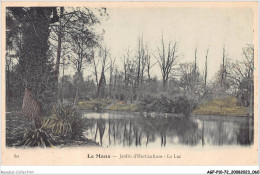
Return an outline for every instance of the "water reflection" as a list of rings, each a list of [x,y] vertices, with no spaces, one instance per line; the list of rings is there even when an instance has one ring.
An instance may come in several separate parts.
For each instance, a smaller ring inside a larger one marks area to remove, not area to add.
[[[113,112],[111,113],[89,113],[85,114],[87,122],[87,128],[84,133],[86,137],[100,143],[104,147],[118,146],[129,147],[136,147],[159,146],[163,147],[177,145],[187,145],[191,146],[200,145],[202,146],[207,145],[251,145],[253,142],[253,121],[251,118],[239,117],[232,118],[228,117],[204,116],[180,117],[158,116],[154,117],[150,116],[143,116],[137,113],[127,114]]]

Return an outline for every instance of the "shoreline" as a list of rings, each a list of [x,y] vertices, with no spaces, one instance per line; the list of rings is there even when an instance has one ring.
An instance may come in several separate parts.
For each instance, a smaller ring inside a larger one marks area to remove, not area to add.
[[[79,109],[81,112],[86,113],[118,113],[122,114],[126,113],[126,114],[130,113],[133,114],[143,114],[145,116],[151,116],[158,115],[160,117],[164,116],[169,117],[220,117],[227,118],[225,117],[232,118],[254,118],[254,116],[242,115],[234,116],[228,115],[224,115],[206,114],[198,114],[192,113],[188,116],[186,116],[183,114],[169,113],[165,113],[149,112],[134,111],[130,111],[118,110],[118,111],[106,109],[100,110],[99,112],[87,109]]]

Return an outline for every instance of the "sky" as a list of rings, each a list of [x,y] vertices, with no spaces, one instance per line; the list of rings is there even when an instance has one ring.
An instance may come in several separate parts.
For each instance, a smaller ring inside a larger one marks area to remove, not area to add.
[[[177,41],[179,46],[179,51],[182,55],[182,60],[179,62],[190,62],[194,61],[194,54],[196,46],[197,48],[197,57],[199,70],[204,72],[205,62],[205,56],[207,48],[209,48],[208,63],[208,78],[212,79],[218,70],[221,63],[223,46],[225,46],[228,57],[233,60],[243,60],[242,49],[247,44],[253,44],[253,11],[249,8],[203,8],[181,7],[161,8],[163,7],[143,8],[107,8],[107,12],[110,16],[107,20],[102,22],[100,27],[105,30],[104,39],[104,44],[110,49],[111,57],[115,58],[119,69],[123,69],[121,58],[125,51],[129,48],[132,52],[132,57],[134,57],[136,52],[138,37],[143,36],[145,44],[146,43],[153,54],[152,57],[153,61],[156,62],[155,56],[158,54],[157,50],[160,46],[162,34],[166,42],[170,41],[174,42]],[[159,65],[155,65],[152,71],[152,75],[160,78],[160,72]]]

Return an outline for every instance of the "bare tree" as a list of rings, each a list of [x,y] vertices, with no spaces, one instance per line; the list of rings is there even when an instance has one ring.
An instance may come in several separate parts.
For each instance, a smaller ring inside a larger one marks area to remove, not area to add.
[[[149,90],[151,90],[151,71],[152,67],[158,63],[159,62],[152,63],[151,59],[151,55],[149,50],[148,49],[147,47],[146,49],[146,55],[147,67],[147,71],[146,69],[147,73],[148,82],[149,86]]]
[[[192,63],[182,63],[184,64],[180,64],[179,69],[181,76],[180,85],[184,90],[186,92],[188,91],[190,93],[194,92],[196,83],[195,83],[194,64]]]
[[[93,48],[92,51],[92,56],[93,60],[94,72],[93,72],[95,76],[96,86],[97,88],[98,84],[98,73],[97,68],[99,63],[99,59],[96,59],[95,57],[95,53]],[[96,90],[97,92],[97,89]]]
[[[107,66],[107,61],[109,57],[110,54],[109,51],[106,46],[104,48],[100,48],[100,54],[102,58],[101,73],[97,89],[97,93],[96,95],[98,98],[101,97],[103,98],[105,94],[104,93],[106,84],[105,73],[106,72],[108,67]]]
[[[224,44],[223,49],[222,64],[221,70],[222,68],[221,73],[221,81],[220,81],[222,88],[224,86],[224,82],[226,79],[226,67],[225,62],[226,64],[226,59],[227,55],[226,57],[225,45]]]
[[[194,71],[197,72],[197,48],[196,46],[195,53],[195,58],[194,65],[195,63],[194,67]]]
[[[61,18],[63,17],[64,7],[60,7],[60,17],[59,24],[57,28],[58,28],[57,33],[56,33],[58,38],[57,41],[58,39],[57,43],[58,47],[57,45],[57,56],[56,60],[55,69],[57,78],[58,80],[59,74],[59,68],[60,64],[61,52],[62,39],[63,35],[63,26]]]
[[[206,52],[205,66],[204,79],[204,96],[207,92],[207,81],[208,67],[208,57],[209,47]]]
[[[174,65],[175,67],[178,63],[180,56],[179,58],[178,51],[178,46],[177,42],[174,42],[172,45],[172,42],[170,42],[166,45],[162,36],[161,44],[161,48],[158,48],[158,55],[157,59],[160,67],[163,80],[163,86],[165,91],[166,89],[167,84],[170,74],[173,73]]]
[[[137,87],[139,88],[140,85],[142,85],[144,77],[144,71],[146,66],[147,60],[146,62],[147,57],[146,55],[144,43],[143,39],[143,35],[142,37],[139,37],[138,40],[137,58]]]
[[[136,65],[132,59],[131,61],[131,52],[128,48],[127,50],[123,56],[124,73],[124,79],[125,95],[125,100],[126,102],[130,95],[130,99],[132,100],[132,94],[134,82],[136,72],[135,71],[135,65]],[[140,72],[142,72],[141,70]]]
[[[115,59],[111,58],[110,57],[110,62],[109,73],[110,77],[109,78],[109,95],[110,99],[112,96],[113,86],[114,88],[113,83],[113,76],[115,65]]]
[[[69,63],[65,58],[64,56],[63,59],[61,60],[63,60],[61,64],[62,66],[62,75],[61,84],[59,88],[60,99],[62,103],[63,101],[63,92],[64,78],[65,67],[69,66]]]
[[[193,84],[194,88],[192,88],[192,93],[195,93],[195,87],[197,86],[198,80],[198,76],[197,61],[197,46],[195,49],[195,53],[194,57],[195,55],[194,66],[193,72],[194,78],[194,86]]]
[[[79,35],[79,32],[82,32],[82,25],[84,25],[89,30],[84,30],[84,34],[86,34],[86,31],[89,31],[89,37],[95,33],[88,28],[100,22],[97,16],[98,15],[94,15],[94,12],[87,8],[83,8],[59,7],[59,9],[60,15],[59,13],[60,18],[59,22],[51,25],[51,29],[50,42],[51,46],[56,50],[56,57],[55,70],[58,78],[59,72],[60,60],[64,55],[65,56],[71,52],[70,50],[71,46],[70,44],[74,38],[70,37],[74,34],[74,37]],[[103,10],[99,10],[100,14],[104,14]],[[61,52],[65,50],[69,50],[67,52],[63,52],[63,56]]]
[[[228,56],[226,52],[225,46],[223,46],[222,62],[218,71],[215,75],[215,86],[214,90],[219,96],[223,96],[228,95],[230,88],[230,82],[227,75],[228,75],[228,71],[227,70],[229,66],[229,61]]]
[[[254,69],[254,46],[252,45],[247,45],[247,47],[243,48],[243,52],[244,59],[242,62],[238,61],[232,62],[228,67],[228,77],[231,83],[232,87],[236,89],[236,92],[237,96],[240,100],[244,106],[249,106],[250,110],[250,114],[252,117],[253,113],[253,102],[254,96],[253,98],[254,92],[254,79],[253,75]]]
[[[100,37],[90,26],[95,24],[96,17],[89,11],[89,9],[84,8],[83,10],[79,9],[78,8],[78,12],[76,16],[71,22],[73,25],[69,27],[73,27],[73,32],[69,33],[70,39],[70,44],[72,52],[69,58],[70,60],[73,64],[76,69],[76,91],[74,101],[74,105],[76,105],[78,98],[79,85],[80,77],[82,76],[82,72],[86,65],[86,63],[91,62],[93,54],[93,47],[97,47],[100,40]],[[74,21],[76,20],[77,22]]]

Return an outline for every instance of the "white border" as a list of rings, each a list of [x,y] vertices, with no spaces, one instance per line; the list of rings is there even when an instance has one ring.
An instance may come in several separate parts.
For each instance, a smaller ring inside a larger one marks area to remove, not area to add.
[[[259,170],[259,166],[2,166],[0,158],[0,172],[10,172],[7,174],[114,174],[112,175],[119,174],[207,174],[207,171],[212,170],[248,170],[252,171],[255,170]],[[90,1],[88,0],[62,0],[65,1]],[[231,1],[253,1],[251,0],[228,0]],[[258,4],[258,11],[259,13],[260,5],[259,0],[257,0]],[[260,23],[258,23],[258,37],[260,36],[259,33]],[[195,0],[178,0],[181,1],[197,1]],[[144,1],[157,1],[155,0],[141,0]],[[258,52],[260,49],[260,44],[258,44]],[[258,83],[258,87],[260,87],[260,80]],[[260,134],[260,130],[258,130],[258,137]],[[0,0],[3,1],[13,1],[11,0]],[[51,0],[40,0],[43,1],[53,1]],[[258,19],[260,19],[260,16],[258,12]],[[258,112],[260,115],[260,110],[258,107]],[[258,161],[260,156],[258,151]],[[15,1],[24,1],[22,0],[12,0]],[[36,1],[34,0],[26,0],[29,1]],[[0,16],[1,14],[1,7],[0,9]],[[260,67],[258,64],[258,71]],[[258,95],[258,102],[260,98]],[[260,121],[259,116],[258,117],[258,121]],[[1,130],[1,123],[0,125],[0,132]],[[118,1],[116,0],[109,0],[112,1]],[[201,1],[207,1],[205,0],[198,0]],[[217,0],[220,1],[226,1],[224,0]],[[1,91],[1,87],[0,85],[0,93]],[[1,133],[0,135],[0,141],[1,139]],[[258,150],[260,148],[258,144]],[[123,1],[128,1],[126,0],[120,0]],[[137,0],[131,0],[134,1],[139,1]],[[259,53],[258,58],[259,60]],[[0,80],[1,82],[1,75]],[[1,114],[1,107],[0,112]],[[1,150],[1,143],[0,148]],[[0,103],[1,105],[1,99]]]

